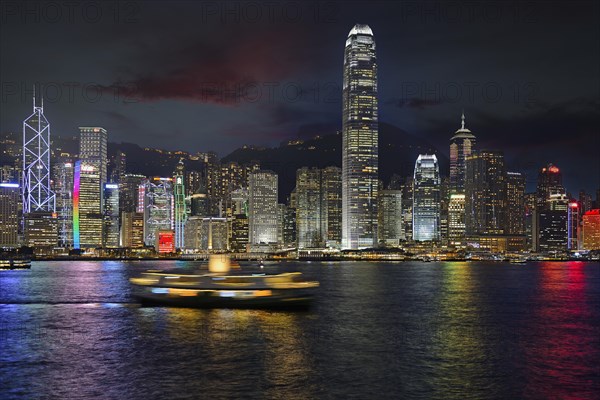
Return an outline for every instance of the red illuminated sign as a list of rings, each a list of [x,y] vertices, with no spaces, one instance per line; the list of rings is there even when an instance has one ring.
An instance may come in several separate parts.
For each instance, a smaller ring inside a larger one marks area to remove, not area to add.
[[[158,231],[158,253],[170,253],[174,252],[175,248],[174,243],[174,231]]]

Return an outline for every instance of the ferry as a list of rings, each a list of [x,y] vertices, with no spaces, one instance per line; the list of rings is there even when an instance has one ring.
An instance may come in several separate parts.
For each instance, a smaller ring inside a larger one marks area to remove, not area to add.
[[[129,279],[134,287],[133,295],[144,305],[203,308],[264,308],[268,309],[279,308],[288,309],[309,307],[319,283],[315,281],[306,281],[302,279],[300,272],[291,272],[278,274],[252,273],[246,274],[239,272],[231,275],[229,260],[226,256],[216,255],[209,258],[208,273],[192,274],[150,270],[143,273],[138,277]]]
[[[27,269],[31,269],[31,260],[26,258],[16,257],[12,257],[4,258],[4,257],[0,259],[0,270],[4,270]]]

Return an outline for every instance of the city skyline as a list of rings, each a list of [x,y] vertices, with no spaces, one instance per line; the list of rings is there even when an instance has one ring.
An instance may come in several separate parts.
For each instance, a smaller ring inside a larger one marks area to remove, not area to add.
[[[592,0],[554,2],[490,0],[315,0],[155,0],[0,0],[0,400],[43,399],[254,398],[277,399],[362,398],[484,399],[597,398],[600,382],[600,41],[600,2]]]
[[[319,9],[302,8],[302,17],[289,23],[282,21],[282,4],[273,16],[251,21],[241,17],[238,23],[221,16],[222,9],[213,12],[192,4],[190,14],[204,22],[194,32],[173,20],[177,7],[165,12],[145,2],[130,20],[115,20],[107,9],[102,20],[90,25],[77,12],[73,23],[62,24],[6,12],[2,26],[2,49],[3,98],[0,133],[19,132],[18,123],[8,116],[21,114],[30,102],[32,83],[39,82],[53,116],[53,135],[72,136],[78,126],[91,124],[105,127],[116,140],[172,150],[187,148],[197,151],[215,150],[222,156],[246,143],[269,147],[298,136],[331,133],[340,130],[342,80],[338,72],[343,60],[343,48],[337,39],[359,20],[370,25],[376,34],[381,31],[379,48],[380,119],[432,143],[443,154],[448,156],[447,133],[456,129],[456,116],[464,108],[481,147],[505,149],[508,164],[532,171],[549,161],[563,168],[569,190],[595,190],[599,178],[587,179],[580,171],[600,171],[600,163],[592,150],[598,142],[598,75],[597,35],[592,34],[595,6],[590,2],[574,2],[566,15],[559,5],[507,5],[492,2],[478,8],[458,2],[454,15],[440,3],[429,9],[375,2],[366,7],[329,2]],[[67,54],[66,69],[46,57],[46,71],[16,65],[18,50],[8,38],[17,33],[35,49],[40,29],[50,38],[73,37],[66,52],[64,40],[55,40],[42,50]],[[210,97],[201,83],[234,84],[247,79],[266,89],[265,83],[274,83],[276,97],[270,102],[265,89],[259,101],[233,104]],[[105,39],[127,35],[127,41],[109,40],[123,57],[97,57],[105,52],[96,51]],[[282,88],[287,87],[292,95],[296,84],[308,95],[295,102],[283,99]],[[96,102],[81,93],[88,83],[105,91]],[[115,101],[112,89],[117,85],[137,84],[137,91],[123,91]],[[211,45],[201,38],[205,29],[224,34]],[[72,30],[92,28],[89,42],[80,41]],[[168,28],[177,34],[158,39],[154,36]],[[497,47],[485,47],[485,39],[500,38]],[[457,83],[463,93],[457,99],[449,95]],[[248,67],[243,74],[234,67],[244,61]],[[504,22],[511,23],[512,29],[499,35]],[[503,92],[497,102],[493,97],[497,85]],[[162,23],[159,27],[150,23],[160,13]],[[392,23],[386,15],[397,15],[399,24]],[[151,51],[145,44],[153,38],[156,44]],[[314,101],[315,89],[320,89],[319,101]],[[469,86],[474,90],[473,100],[467,95]],[[201,55],[208,53],[215,55],[210,61]],[[498,50],[510,56],[498,59]],[[175,134],[177,141],[163,140]],[[148,61],[157,68],[148,71]],[[489,92],[484,97],[482,88],[487,87]],[[579,29],[570,29],[575,20]],[[74,88],[71,101],[68,87]],[[273,41],[272,31],[280,32]],[[332,94],[331,103],[323,97]]]

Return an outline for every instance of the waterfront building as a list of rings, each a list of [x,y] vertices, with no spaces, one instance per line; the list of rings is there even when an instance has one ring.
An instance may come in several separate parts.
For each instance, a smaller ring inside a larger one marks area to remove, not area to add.
[[[565,194],[559,193],[554,193],[549,196],[545,206],[539,213],[539,251],[543,252],[566,251],[568,247],[568,207],[569,201]]]
[[[534,193],[526,193],[524,197],[525,209],[525,220],[524,224],[525,228],[525,233],[527,240],[527,248],[532,251],[536,251],[538,247],[538,231],[537,208],[537,193],[533,192]]]
[[[368,25],[356,24],[351,30],[346,41],[344,57],[342,142],[342,249],[357,249],[374,247],[377,243],[378,151],[378,112],[376,48],[372,30]]]
[[[581,246],[583,250],[600,250],[600,209],[593,209],[588,211],[583,215],[582,222],[582,246]]]
[[[182,170],[174,176],[174,192],[173,196],[174,208],[174,217],[175,247],[178,248],[183,248],[184,244],[184,231],[185,221],[187,217],[185,198],[184,176]],[[183,165],[181,161],[179,165]]]
[[[413,239],[413,203],[414,181],[413,176],[407,177],[404,183],[401,187],[402,193],[402,218],[404,229],[404,234],[405,238],[409,241]]]
[[[503,153],[499,151],[484,150],[478,151],[467,157],[465,188],[465,222],[467,235],[491,234],[496,235],[505,233],[506,213],[506,176]]]
[[[231,221],[231,226],[230,243],[229,247],[231,251],[238,252],[247,252],[249,231],[249,227],[248,216],[244,213],[239,214],[235,214]]]
[[[580,208],[578,203],[574,201],[568,202],[567,217],[567,248],[570,250],[577,250],[579,247],[579,236]]]
[[[172,178],[160,177],[154,177],[151,179],[145,179],[139,188],[139,198],[138,202],[139,206],[138,211],[143,212],[144,216],[144,242],[146,246],[155,246],[158,231],[165,231],[174,230],[174,220],[173,216],[174,210]]]
[[[129,212],[122,212],[121,215],[120,242],[120,247],[131,248],[140,248],[144,247],[144,214],[133,211]]]
[[[115,183],[105,183],[104,186],[103,196],[104,200],[103,213],[103,234],[102,247],[107,248],[116,248],[120,246],[120,224],[119,201],[119,185]]]
[[[466,245],[469,248],[473,251],[481,251],[495,253],[502,253],[511,252],[511,253],[524,251],[526,248],[526,237],[523,235],[508,235],[487,234],[483,235],[467,235],[465,239]]]
[[[225,251],[229,249],[228,244],[229,244],[228,223],[227,218],[209,217],[201,217],[193,216],[185,223],[185,249],[193,251]]]
[[[265,244],[276,244],[278,240],[278,176],[274,172],[266,170],[260,170],[250,174],[249,185],[249,243],[251,246]]]
[[[58,243],[58,221],[55,213],[46,211],[38,211],[34,212],[26,213],[24,220],[24,242],[26,246],[34,248],[35,253],[49,253]]]
[[[330,166],[321,170],[321,190],[323,199],[324,215],[324,240],[327,247],[340,248],[342,239],[342,171],[340,167]]]
[[[297,245],[297,218],[296,209],[286,205],[283,221],[283,244],[288,247],[291,246],[293,247]],[[339,232],[341,235],[341,230]]]
[[[21,198],[20,187],[18,183],[2,182],[4,183],[0,183],[0,248],[15,248],[20,246],[18,234],[19,228],[19,211]]]
[[[102,207],[102,195],[100,182],[101,178],[101,172],[96,163],[91,164],[86,161],[79,160],[75,162],[74,171],[73,200],[73,247],[76,249],[93,248],[102,247],[102,233],[103,228]]]
[[[521,173],[513,172],[506,172],[506,220],[504,224],[506,234],[513,235],[525,235],[525,221],[526,217],[525,198],[525,178]]]
[[[465,234],[466,234],[465,219],[465,194],[452,193],[450,197],[448,208],[448,243],[453,246],[460,246],[464,244]]]
[[[317,168],[308,168],[304,167],[297,170],[296,177],[296,195],[297,241],[299,249],[306,248],[315,248],[324,246],[324,235],[326,228],[324,214],[324,203],[321,188],[321,171]]]
[[[379,244],[388,247],[398,247],[401,241],[405,240],[404,231],[402,221],[402,191],[389,189],[379,191],[379,199],[378,210],[379,214],[378,227],[378,236]]]
[[[414,175],[413,204],[413,217],[412,221],[413,231],[412,239],[416,241],[440,241],[440,178],[437,157],[434,155],[420,154],[415,164]]]
[[[73,195],[74,173],[74,164],[71,158],[60,156],[57,160],[53,167],[53,190],[55,194],[56,211],[58,220],[58,226],[59,246],[67,248],[73,247]]]

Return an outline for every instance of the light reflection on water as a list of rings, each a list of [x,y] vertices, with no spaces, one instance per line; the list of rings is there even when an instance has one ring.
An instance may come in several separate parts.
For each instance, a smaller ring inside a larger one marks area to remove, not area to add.
[[[194,263],[51,262],[34,264],[31,271],[0,271],[0,398],[123,398],[136,399],[164,397],[191,398],[317,398],[321,397],[394,398],[593,398],[600,389],[600,265],[589,263],[547,263],[520,265],[489,263],[324,263],[267,265],[268,272],[299,270],[322,283],[315,307],[309,312],[279,312],[255,310],[205,310],[139,307],[131,298],[128,278],[148,268],[198,267]]]

